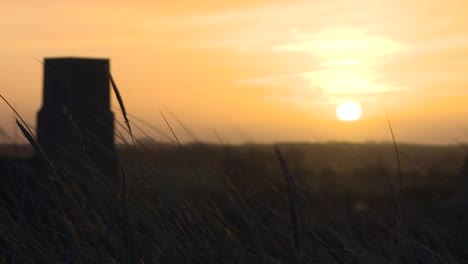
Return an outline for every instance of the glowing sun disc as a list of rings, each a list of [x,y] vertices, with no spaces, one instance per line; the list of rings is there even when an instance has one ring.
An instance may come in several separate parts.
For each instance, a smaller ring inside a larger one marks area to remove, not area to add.
[[[362,113],[361,108],[359,104],[353,101],[346,101],[341,103],[337,106],[336,113],[337,116],[340,121],[356,121],[360,119]]]

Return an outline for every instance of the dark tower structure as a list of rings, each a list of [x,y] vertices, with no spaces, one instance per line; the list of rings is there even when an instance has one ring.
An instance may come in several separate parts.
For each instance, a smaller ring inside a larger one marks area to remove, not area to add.
[[[114,116],[110,109],[109,64],[109,59],[69,58],[46,58],[44,62],[44,78],[43,102],[42,107],[38,114],[37,135],[39,143],[49,158],[60,168],[78,170],[90,166],[107,175],[114,175],[116,171],[116,164],[114,140]]]

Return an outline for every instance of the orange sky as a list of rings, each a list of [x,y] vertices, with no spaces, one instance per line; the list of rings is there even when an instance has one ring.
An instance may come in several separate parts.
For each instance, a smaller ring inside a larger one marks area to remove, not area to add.
[[[391,139],[385,117],[385,107],[389,113],[397,141],[423,143],[455,143],[468,140],[468,2],[461,0],[390,0],[384,1],[356,0],[328,0],[306,1],[277,0],[231,1],[208,0],[194,1],[80,1],[70,2],[46,0],[40,1],[5,1],[0,10],[0,91],[31,124],[35,124],[35,115],[41,104],[42,76],[41,58],[57,56],[89,56],[110,58],[112,70],[129,112],[165,130],[158,108],[169,109],[202,140],[215,140],[213,129],[227,142],[315,141],[340,140],[359,141]],[[361,103],[363,114],[361,121],[351,123],[339,122],[335,115],[336,104],[345,99],[353,99]],[[4,104],[0,104],[1,127],[11,132],[14,124],[11,112]],[[184,138],[183,128],[176,131]]]

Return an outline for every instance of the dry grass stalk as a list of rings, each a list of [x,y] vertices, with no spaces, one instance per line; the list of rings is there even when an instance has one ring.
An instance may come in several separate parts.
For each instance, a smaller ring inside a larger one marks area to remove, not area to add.
[[[299,264],[301,261],[301,252],[300,233],[299,220],[297,204],[297,199],[295,187],[296,187],[297,183],[293,175],[289,169],[278,147],[275,145],[275,152],[279,160],[284,176],[287,186],[287,190],[289,205],[290,216],[291,226],[293,234],[294,244],[293,242],[295,248],[298,262]]]
[[[387,122],[388,123],[395,151],[396,158],[398,167],[399,182],[399,186],[400,190],[398,194],[393,189],[393,193],[395,201],[397,213],[397,241],[395,258],[395,262],[399,263],[398,262],[400,249],[401,245],[401,241],[403,229],[403,217],[401,201],[401,195],[403,191],[403,183],[401,166],[400,157],[397,145],[391,124],[387,111],[385,110]]]
[[[86,163],[88,167],[88,170],[91,166],[91,159],[90,159],[85,145],[83,136],[80,132],[80,131],[77,125],[69,111],[67,107],[63,106],[63,111],[67,118],[72,128],[72,132],[75,139],[79,144],[81,148],[81,150],[85,158]]]
[[[51,174],[51,179],[55,178],[57,174],[55,168],[52,163],[48,158],[47,156],[33,135],[27,127],[27,126],[23,125],[18,119],[16,119],[16,123],[19,128],[24,136],[30,144],[34,149],[38,156],[42,161],[42,162],[46,164]]]
[[[126,253],[125,258],[126,263],[130,262],[128,257],[129,249],[129,245],[131,241],[129,241],[131,236],[130,232],[128,215],[127,212],[127,206],[126,199],[127,201],[126,188],[126,175],[123,168],[122,171],[122,205],[124,213],[124,232],[125,236],[124,240]],[[109,69],[108,73],[110,82],[117,99],[124,119],[129,133],[132,141],[132,145],[135,146],[135,143],[130,124],[122,97],[121,96],[118,88]]]
[[[124,103],[118,88],[110,72],[110,70],[108,73],[110,82],[119,104],[123,117],[130,135],[132,140],[133,146],[134,144],[134,139],[131,128],[129,118],[128,120],[127,114]]]
[[[200,173],[197,169],[195,165],[195,163],[191,157],[187,157],[192,169],[197,177],[198,180],[204,192],[204,193],[208,200],[209,200],[209,192],[206,186]],[[172,127],[163,112],[159,109],[159,111],[163,118],[166,124],[167,125],[178,144],[178,146],[181,152],[184,151],[183,145],[182,144]]]

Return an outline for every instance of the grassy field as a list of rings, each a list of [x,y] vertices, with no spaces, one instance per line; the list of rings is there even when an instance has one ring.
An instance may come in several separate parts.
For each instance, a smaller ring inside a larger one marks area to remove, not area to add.
[[[192,144],[180,146],[147,141],[136,141],[135,146],[123,145],[118,148],[119,174],[111,177],[90,169],[78,171],[55,164],[55,173],[39,173],[24,162],[3,162],[0,198],[0,263],[468,263],[468,203],[463,194],[461,170],[465,157],[464,148],[457,146],[427,146],[399,145],[400,169],[397,164],[393,145],[376,143],[362,144],[340,143],[224,146],[220,145]],[[4,145],[0,150],[3,156],[13,155],[28,156],[28,147]]]

